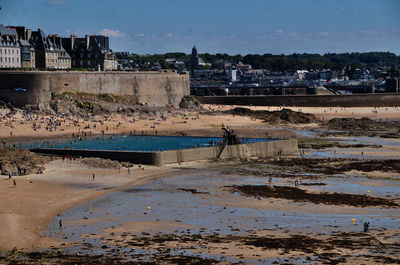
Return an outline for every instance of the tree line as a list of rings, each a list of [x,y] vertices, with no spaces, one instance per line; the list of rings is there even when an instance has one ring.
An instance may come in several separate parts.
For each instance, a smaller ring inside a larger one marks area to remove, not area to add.
[[[256,69],[265,69],[273,71],[292,71],[300,69],[308,70],[325,69],[341,70],[345,67],[350,66],[353,68],[359,68],[376,69],[382,67],[390,67],[395,65],[397,69],[400,64],[400,57],[393,53],[387,52],[374,52],[360,53],[327,53],[322,55],[318,54],[309,54],[305,53],[301,54],[281,55],[265,54],[231,55],[218,53],[214,54],[206,53],[198,55],[207,63],[211,63],[211,69],[222,69],[221,61],[225,61],[234,64],[242,63],[251,65]],[[128,59],[132,61],[131,65],[142,66],[150,63],[159,62],[164,69],[175,68],[164,60],[168,58],[173,58],[184,61],[188,65],[191,54],[179,53],[173,53],[146,55],[130,54],[127,56],[118,56],[118,59]]]

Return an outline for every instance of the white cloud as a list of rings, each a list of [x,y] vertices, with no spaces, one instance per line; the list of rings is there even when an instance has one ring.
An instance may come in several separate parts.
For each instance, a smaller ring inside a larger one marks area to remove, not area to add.
[[[344,11],[346,9],[343,7],[339,7],[338,10],[340,11]]]
[[[326,37],[327,36],[331,35],[331,33],[329,32],[318,32],[317,35],[320,36]]]
[[[167,38],[171,38],[175,35],[172,33],[167,33],[165,35]]]
[[[233,40],[237,39],[237,35],[233,34],[232,35],[222,36],[221,39],[224,40]]]
[[[126,33],[122,32],[118,30],[104,29],[100,31],[100,34],[103,35],[110,37],[119,38],[125,37],[127,36]]]
[[[68,2],[64,0],[51,0],[46,2],[48,3],[46,4],[53,5],[63,5],[68,4]]]
[[[354,11],[357,11],[359,9],[356,7],[352,7],[353,12]]]
[[[135,34],[134,37],[137,38],[141,37],[145,37],[145,34],[141,33],[137,34]]]

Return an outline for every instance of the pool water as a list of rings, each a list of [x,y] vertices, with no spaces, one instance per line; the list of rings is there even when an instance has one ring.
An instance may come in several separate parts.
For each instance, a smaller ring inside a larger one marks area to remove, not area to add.
[[[186,149],[204,147],[209,147],[211,141],[214,143],[219,142],[223,139],[219,137],[192,137],[170,136],[100,136],[98,137],[90,137],[80,140],[76,139],[72,140],[73,139],[59,141],[26,143],[21,146],[24,148],[39,148],[62,149],[68,148],[75,149],[100,150],[107,150],[114,151],[118,150],[125,151],[161,151],[181,149]],[[274,139],[253,138],[249,138],[244,142],[248,143],[269,141]]]

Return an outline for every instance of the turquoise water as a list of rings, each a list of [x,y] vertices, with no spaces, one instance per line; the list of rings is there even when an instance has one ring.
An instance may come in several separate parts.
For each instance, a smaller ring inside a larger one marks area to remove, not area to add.
[[[214,144],[217,142],[222,140],[222,138],[216,137],[191,137],[169,136],[100,136],[98,137],[90,137],[81,140],[73,139],[58,141],[26,143],[21,146],[24,148],[41,148],[62,149],[69,148],[74,149],[105,150],[138,151],[159,151],[205,147],[209,147],[211,140]],[[248,138],[246,142],[261,142],[273,140],[274,139],[252,138]]]

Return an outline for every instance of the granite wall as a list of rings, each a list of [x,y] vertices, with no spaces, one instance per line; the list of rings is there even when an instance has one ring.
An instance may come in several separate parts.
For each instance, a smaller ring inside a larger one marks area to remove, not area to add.
[[[0,71],[0,99],[12,105],[19,106],[27,104],[33,104],[48,103],[51,99],[51,93],[78,92],[97,94],[105,93],[119,95],[136,95],[141,103],[145,103],[151,106],[178,106],[183,96],[190,94],[188,74],[179,74],[172,71],[150,72],[98,72],[64,71],[42,71],[32,72],[10,71]]]

